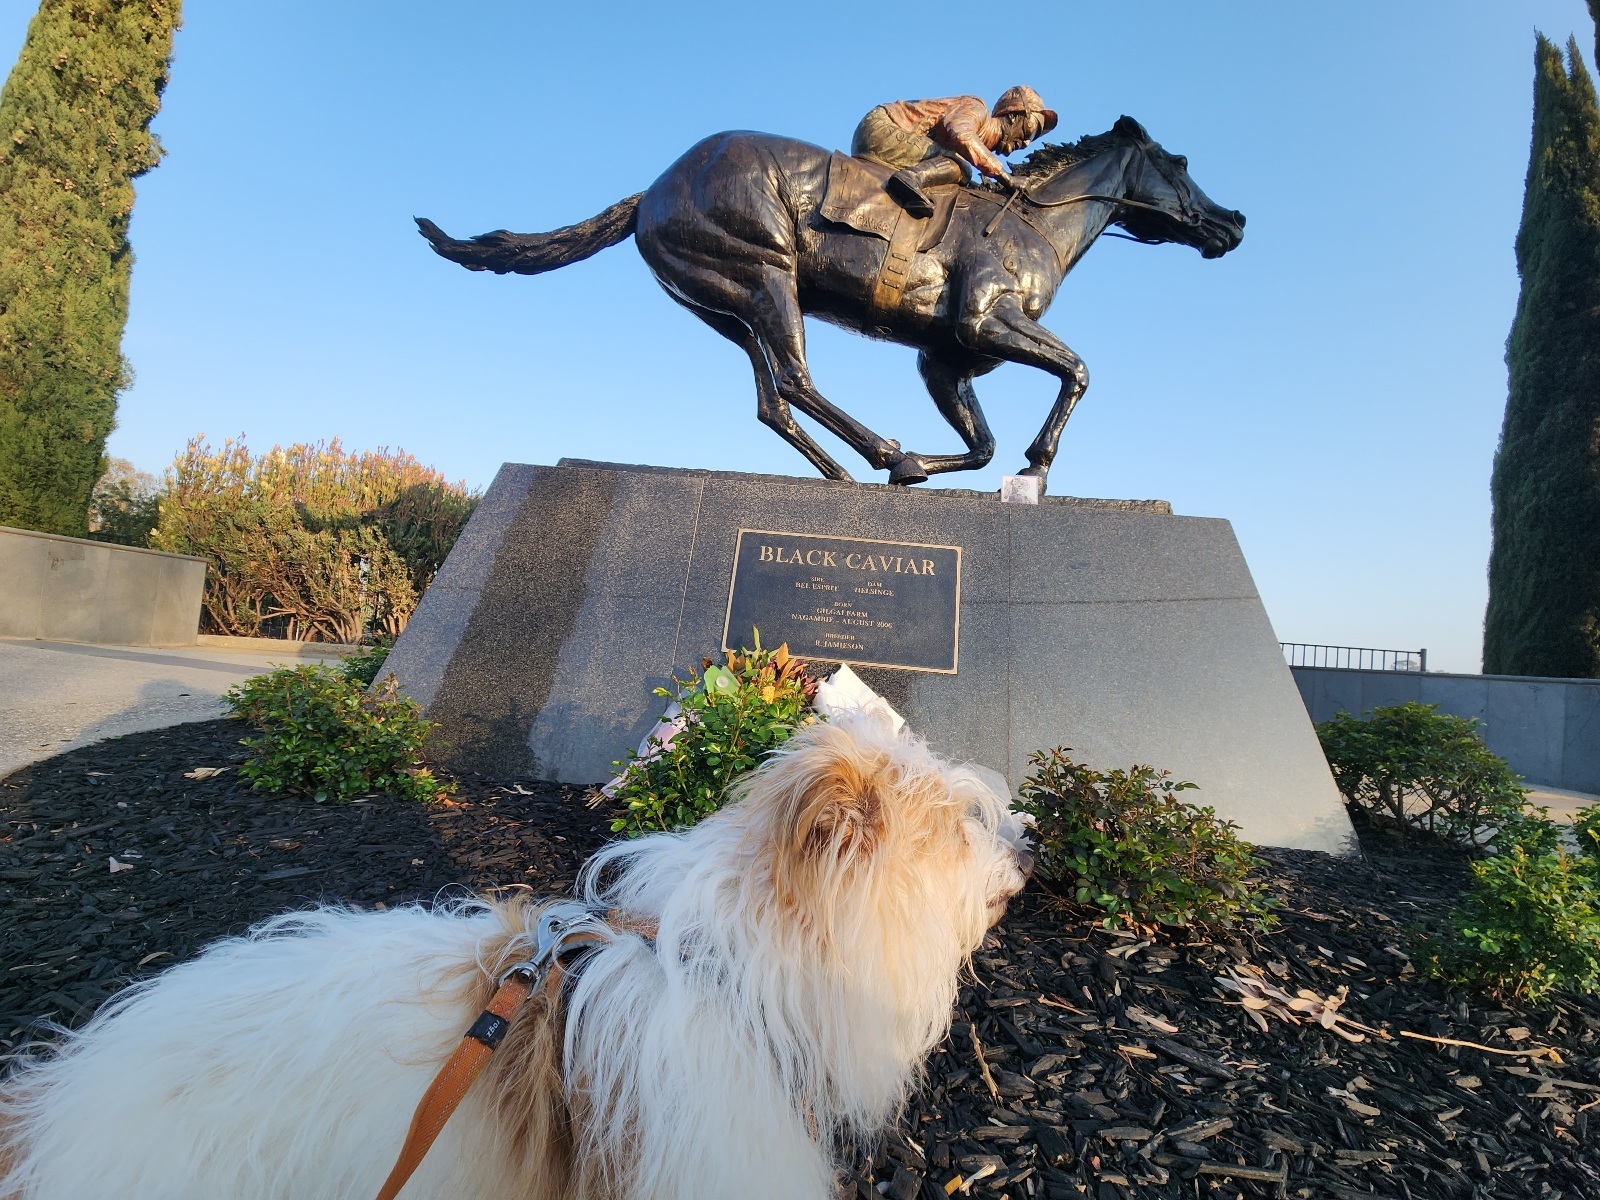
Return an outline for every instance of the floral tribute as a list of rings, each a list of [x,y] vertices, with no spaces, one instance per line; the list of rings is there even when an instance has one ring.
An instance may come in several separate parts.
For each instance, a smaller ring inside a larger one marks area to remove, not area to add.
[[[754,647],[728,653],[724,665],[704,658],[702,672],[654,693],[671,701],[662,719],[633,754],[614,763],[620,773],[601,792],[625,805],[625,811],[610,822],[612,831],[632,835],[691,826],[724,805],[730,784],[751,770],[803,725],[819,718],[814,706],[818,680],[784,644],[773,650],[762,649],[758,630],[753,632]]]

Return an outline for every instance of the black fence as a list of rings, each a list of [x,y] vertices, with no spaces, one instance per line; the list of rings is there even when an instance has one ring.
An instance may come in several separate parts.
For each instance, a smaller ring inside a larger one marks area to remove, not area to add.
[[[1397,650],[1284,642],[1281,645],[1290,666],[1322,667],[1357,670],[1427,672],[1427,650]]]

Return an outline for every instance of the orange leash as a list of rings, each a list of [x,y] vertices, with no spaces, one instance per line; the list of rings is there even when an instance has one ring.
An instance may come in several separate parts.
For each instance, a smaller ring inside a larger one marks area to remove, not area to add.
[[[423,1159],[509,1027],[511,1019],[534,992],[533,976],[523,972],[511,973],[423,1095],[412,1119],[399,1157],[377,1196],[377,1200],[394,1200]]]
[[[412,1176],[502,1039],[519,1011],[541,986],[557,998],[568,968],[562,957],[570,950],[604,944],[612,938],[609,930],[603,933],[594,928],[599,919],[587,912],[573,920],[549,911],[540,920],[536,957],[508,970],[488,1006],[466,1032],[460,1044],[427,1089],[415,1111],[397,1161],[375,1200],[393,1200]]]

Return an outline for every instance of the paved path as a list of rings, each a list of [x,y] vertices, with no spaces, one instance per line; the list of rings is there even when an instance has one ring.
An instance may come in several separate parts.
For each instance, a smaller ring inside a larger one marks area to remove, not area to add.
[[[1548,807],[1551,819],[1571,822],[1581,808],[1600,803],[1600,795],[1554,788],[1536,784],[1528,784],[1531,789],[1526,802],[1533,807]]]
[[[24,640],[0,639],[0,778],[18,768],[60,752],[112,736],[224,715],[221,696],[231,685],[285,662],[337,660],[339,652],[286,648],[277,649],[190,647],[149,649]]]

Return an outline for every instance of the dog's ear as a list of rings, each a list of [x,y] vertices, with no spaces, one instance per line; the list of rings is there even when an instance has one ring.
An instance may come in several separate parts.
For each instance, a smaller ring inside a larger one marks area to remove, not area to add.
[[[795,787],[789,791],[778,827],[778,843],[774,848],[774,881],[784,902],[809,910],[826,895],[836,895],[854,866],[870,859],[885,838],[888,785],[883,757],[863,749],[841,730],[827,730],[811,735],[807,748],[784,765],[796,770]]]
[[[884,834],[884,798],[877,764],[841,755],[821,771],[803,792],[796,812],[793,833],[795,849],[808,856],[842,859],[871,853]]]

